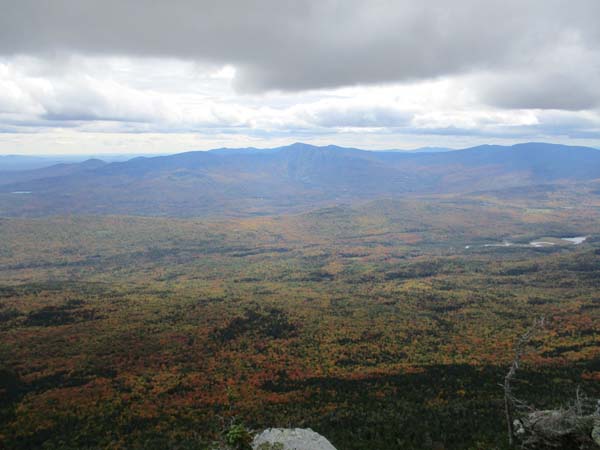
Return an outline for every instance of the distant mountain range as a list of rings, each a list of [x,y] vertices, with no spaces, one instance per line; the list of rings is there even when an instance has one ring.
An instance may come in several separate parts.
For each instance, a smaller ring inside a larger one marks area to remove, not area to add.
[[[15,155],[0,155],[0,174],[10,171],[29,170],[46,167],[48,166],[65,162],[64,158],[48,156],[49,157],[39,156]]]
[[[0,155],[0,181],[6,172],[26,170],[31,170],[48,167],[52,165],[63,164],[72,164],[84,161],[90,159],[95,159],[95,156],[74,154],[76,155],[50,155],[46,156],[36,155],[18,155]],[[103,154],[102,157],[105,161],[124,161],[132,158],[132,155],[114,154]]]
[[[600,178],[600,151],[592,148],[539,143],[528,143],[509,146],[484,145],[461,150],[437,149],[414,151],[371,151],[333,146],[320,147],[301,143],[270,149],[220,149],[154,157],[138,157],[122,162],[107,163],[96,159],[29,170],[0,173],[0,216],[34,216],[61,214],[126,214],[219,217],[298,211],[326,204],[343,203],[382,197],[422,195],[469,192],[531,186],[542,184],[584,182]]]
[[[408,150],[408,152],[417,153],[435,153],[453,151],[457,149],[448,148],[444,147],[422,147],[420,148],[415,149],[411,150]]]

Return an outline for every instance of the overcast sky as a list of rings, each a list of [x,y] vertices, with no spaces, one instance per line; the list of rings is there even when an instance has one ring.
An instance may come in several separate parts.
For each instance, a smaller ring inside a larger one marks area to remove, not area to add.
[[[167,153],[224,146],[273,146],[298,141],[372,148],[412,148],[426,145],[460,147],[483,143],[510,143],[534,140],[600,146],[600,0],[398,0],[392,1],[366,0],[214,0],[0,0],[0,153]]]

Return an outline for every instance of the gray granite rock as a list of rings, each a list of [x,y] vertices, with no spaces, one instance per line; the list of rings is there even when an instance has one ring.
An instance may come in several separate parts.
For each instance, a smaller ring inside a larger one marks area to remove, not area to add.
[[[334,446],[324,437],[310,429],[302,429],[298,428],[292,429],[276,428],[272,428],[263,431],[255,437],[252,445],[254,450],[336,450]]]

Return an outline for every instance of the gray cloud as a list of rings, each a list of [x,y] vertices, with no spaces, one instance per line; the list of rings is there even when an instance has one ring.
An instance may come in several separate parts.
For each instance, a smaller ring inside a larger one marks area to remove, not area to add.
[[[446,0],[413,1],[305,0],[219,1],[179,0],[150,2],[141,0],[55,0],[51,2],[35,0],[0,0],[0,54],[35,54],[53,52],[163,56],[235,65],[238,69],[237,86],[244,91],[273,89],[298,90],[420,79],[479,70],[534,70],[550,60],[555,48],[570,42],[574,55],[581,49],[597,49],[600,41],[600,31],[596,21],[600,14],[600,3],[596,0],[575,0],[569,3],[559,0],[455,0],[450,3]],[[528,98],[520,87],[511,93],[505,85],[487,98],[501,106],[519,103],[573,109],[584,103],[580,99],[571,103],[560,96],[540,102],[542,94],[533,92]],[[569,63],[569,51],[563,53],[562,72],[575,70]],[[512,102],[511,96],[519,96],[523,102]]]
[[[573,110],[573,111],[590,109],[600,105],[600,86],[596,83],[600,82],[600,76],[595,79],[583,79],[579,77],[561,73],[546,74],[519,76],[507,76],[483,88],[483,99],[491,105],[513,109],[527,108]]]
[[[600,13],[599,0],[460,0],[263,0],[259,1],[141,0],[0,0],[0,133],[0,150],[11,151],[14,145],[44,146],[47,141],[76,148],[78,141],[94,148],[138,142],[140,151],[147,146],[164,151],[194,147],[262,145],[268,141],[316,140],[368,147],[416,146],[399,142],[418,142],[422,145],[467,145],[492,139],[600,141],[600,28],[596,23]]]

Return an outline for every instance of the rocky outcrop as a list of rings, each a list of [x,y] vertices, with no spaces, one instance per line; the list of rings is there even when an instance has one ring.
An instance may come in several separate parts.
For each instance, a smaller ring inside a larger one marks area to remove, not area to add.
[[[304,429],[296,428],[292,429],[278,428],[273,428],[265,430],[254,438],[252,446],[254,450],[336,450],[334,446],[324,437],[310,429]]]
[[[515,433],[521,442],[522,448],[534,450],[559,449],[600,450],[600,415],[595,414],[589,415],[579,415],[573,410],[543,410],[532,412],[520,419],[515,421]]]

